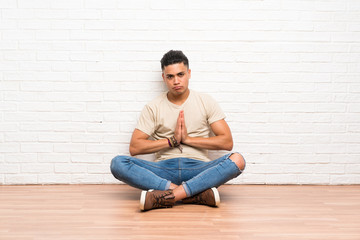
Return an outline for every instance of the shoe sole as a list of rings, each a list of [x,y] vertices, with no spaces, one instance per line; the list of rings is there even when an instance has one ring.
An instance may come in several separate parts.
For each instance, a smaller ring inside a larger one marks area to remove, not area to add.
[[[145,202],[146,198],[147,192],[151,192],[154,190],[152,189],[148,191],[143,191],[141,192],[140,203],[140,210],[144,211]]]
[[[218,191],[215,187],[210,189],[213,191],[215,200],[215,205],[217,208],[220,204],[220,196]]]

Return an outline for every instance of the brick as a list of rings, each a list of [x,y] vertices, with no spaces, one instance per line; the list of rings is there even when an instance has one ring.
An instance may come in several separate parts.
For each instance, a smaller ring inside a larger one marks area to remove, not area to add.
[[[298,175],[294,174],[269,174],[267,175],[266,176],[266,184],[287,184],[298,183]]]
[[[0,7],[1,9],[12,8],[16,8],[17,6],[17,2],[14,0],[3,0],[1,1],[0,2]]]
[[[319,184],[328,185],[330,182],[330,178],[329,174],[299,174],[298,177],[298,184]]]
[[[55,165],[55,173],[86,173],[87,171],[87,165],[85,164],[72,164],[62,163],[58,163],[56,164]]]
[[[78,19],[82,20],[93,19],[100,19],[102,15],[101,12],[101,10],[87,9],[69,9],[68,14],[68,19]],[[61,17],[60,19],[62,19]]]
[[[54,166],[53,164],[45,163],[40,163],[36,164],[30,163],[32,164],[24,163],[26,164],[21,164],[21,172],[26,174],[27,173],[34,173],[32,174],[41,173],[50,173],[54,171]]]
[[[71,177],[71,184],[100,184],[104,182],[104,174],[86,174],[80,173],[82,174],[72,174]]]
[[[57,122],[52,124],[52,130],[56,131],[57,132],[85,132],[86,126],[86,124],[84,123],[70,122],[66,122],[60,123],[62,122]]]
[[[87,69],[88,71],[101,72],[99,73],[108,72],[118,72],[119,68],[119,63],[115,62],[97,62],[95,63],[87,63]],[[102,78],[103,77],[99,78],[102,79]]]
[[[112,135],[108,135],[104,136],[103,142],[106,143],[118,143],[129,144],[129,142],[131,138],[131,134],[127,133],[122,133],[124,134]]]
[[[71,154],[67,152],[65,153],[58,153],[52,152],[50,153],[38,153],[38,162],[43,163],[66,163],[70,162],[71,156],[70,156],[72,153]]]
[[[17,108],[17,104],[16,103],[12,103],[8,102],[10,103],[5,102],[1,102],[0,105],[0,110],[3,111],[16,111]],[[3,129],[3,128],[0,124],[0,128]]]
[[[324,153],[330,154],[335,153],[333,154],[346,153],[347,151],[347,146],[342,144],[328,144],[324,145],[318,145],[316,148],[316,153],[317,153],[326,154]]]
[[[20,84],[17,82],[11,81],[7,81],[3,78],[4,79],[1,83],[0,81],[0,88],[4,91],[15,91],[19,90],[20,86],[19,88]]]
[[[333,15],[331,12],[327,12],[311,11],[304,11],[299,14],[300,17],[298,18],[303,21],[312,21],[316,22],[327,21],[332,21]],[[288,2],[291,4],[293,3]]]
[[[104,119],[103,114],[95,112],[75,112],[71,114],[71,121],[76,122],[102,122]]]
[[[185,5],[185,2],[182,0],[178,1],[174,1],[156,0],[157,1],[152,0],[151,3],[151,9],[184,9]]]
[[[88,112],[115,112],[119,110],[121,105],[117,102],[110,102],[96,103],[90,102],[88,103],[87,104],[87,108],[86,108]]]
[[[47,41],[43,40],[45,41],[25,40],[23,41],[19,41],[18,44],[18,48],[22,50],[39,50],[44,51],[53,49],[52,48],[51,43]]]
[[[20,172],[20,168],[19,164],[1,164],[0,173],[1,174],[15,174]]]
[[[43,184],[69,184],[71,181],[71,174],[56,174],[50,173],[52,174],[39,174],[38,177],[39,182]]]
[[[78,153],[73,153],[71,156],[71,162],[76,163],[87,163],[91,164],[96,163],[100,163],[102,162],[102,158],[96,155],[91,153],[87,154],[86,153],[82,153],[76,154]]]
[[[32,30],[6,30],[2,31],[2,38],[5,40],[34,40],[35,38],[35,32]]]
[[[86,109],[86,105],[83,103],[76,103],[72,102],[74,103],[55,103],[54,102],[53,107],[56,111],[63,112],[81,112],[85,110]]]
[[[30,1],[24,0],[18,0],[18,7],[21,8],[49,8],[50,6],[50,1],[45,2],[45,3],[41,0],[28,0]]]
[[[20,151],[20,144],[18,143],[1,143],[0,148],[0,153],[15,153]]]
[[[71,73],[71,80],[74,81],[98,81],[102,80],[102,73],[96,72],[75,72]]]
[[[360,164],[351,164],[353,165],[349,165],[345,166],[345,172],[348,174],[360,174]]]
[[[50,131],[54,129],[54,125],[51,123],[44,122],[42,123],[21,123],[20,126],[20,130],[23,131],[29,131],[33,132],[44,131]]]
[[[45,143],[21,143],[21,152],[26,153],[48,153],[53,151],[53,144]]]
[[[63,142],[70,142],[71,140],[71,136],[68,132],[67,134],[61,133],[39,133],[38,137],[38,141],[41,142],[58,142],[56,143]]]
[[[334,23],[336,22],[331,23],[329,22],[318,22],[314,24],[314,30],[318,32],[345,32],[347,27],[346,24],[347,23],[342,22]]]
[[[85,52],[81,53],[73,53],[70,55],[70,59],[74,61],[83,61],[87,62],[92,61],[98,61],[102,60],[102,54],[94,52],[95,53],[88,52]]]
[[[315,105],[315,112],[326,113],[330,113],[328,112],[335,113],[341,113],[346,111],[346,104],[336,103],[320,103]]]
[[[85,145],[82,143],[55,143],[54,146],[54,152],[59,153],[79,153],[84,152],[85,148]]]
[[[5,175],[5,184],[9,185],[28,184],[38,184],[38,178],[36,174],[9,174]]]
[[[50,4],[51,9],[52,8],[59,9],[79,9],[83,7],[83,1],[81,0],[68,0],[58,1],[52,0]]]
[[[331,1],[324,1],[320,2],[315,2],[314,7],[315,5],[315,10],[320,11],[346,11],[347,9],[347,5],[342,3],[343,2]]]
[[[358,174],[345,174],[341,175],[330,175],[330,184],[339,185],[344,184],[342,185],[354,184],[358,184],[358,183],[360,180],[360,175]]]
[[[88,124],[87,125],[87,131],[91,133],[98,132],[103,132],[101,133],[108,132],[114,132],[118,131],[119,127],[119,124],[117,123],[90,123]]]
[[[44,64],[46,63],[41,63],[37,62],[33,61],[35,62],[23,62],[19,64],[19,68],[23,71],[47,71],[47,72],[51,71],[51,67],[50,63]]]
[[[358,154],[360,153],[360,149],[359,144],[349,144],[347,147],[347,152],[351,154]]]
[[[44,19],[66,19],[68,16],[68,12],[61,9],[57,10],[58,9],[51,9],[47,8],[49,9],[35,9],[33,14],[37,16],[37,18]],[[50,3],[49,1],[48,4]],[[23,0],[25,1],[27,0]]]
[[[4,8],[6,9],[2,9],[2,15],[4,19],[33,19],[35,15],[33,10],[27,9],[18,9],[20,8],[14,9],[8,9]],[[16,1],[15,4],[17,4]]]
[[[90,20],[85,22],[84,29],[95,30],[112,30],[116,29],[117,26],[117,22],[108,20],[100,20],[92,21]]]
[[[360,113],[360,104],[351,103],[353,104],[349,104],[349,112],[352,113]]]
[[[39,139],[37,134],[35,133],[17,132],[5,132],[4,137],[5,135],[5,141],[8,142],[17,142],[21,140],[23,142],[37,142]]]
[[[11,152],[9,153],[4,155],[5,157],[5,161],[8,163],[36,163],[37,161],[37,153],[17,153]]]
[[[359,121],[359,117],[358,113],[345,113],[343,114],[333,114],[332,117],[332,122],[337,123],[358,123]]]
[[[78,134],[73,134],[71,137],[71,141],[75,143],[101,143],[103,140],[103,136],[100,134],[96,134],[80,133],[76,133]]]
[[[65,61],[69,60],[69,56],[66,52],[62,51],[39,51],[37,55],[37,59],[41,61]]]
[[[360,134],[348,133],[345,130],[343,134],[333,134],[332,137],[332,142],[335,143],[351,143],[355,144],[359,142],[360,140]],[[351,147],[351,145],[348,145],[348,147]]]
[[[94,0],[85,0],[85,8],[105,9],[114,9],[118,7],[118,1],[116,0],[105,0],[102,2],[101,2]]]
[[[110,170],[109,165],[105,164],[89,164],[88,169],[88,173],[93,174],[109,174],[110,172]]]
[[[21,111],[25,111],[23,112],[30,111],[49,112],[53,109],[53,104],[48,102],[35,102],[31,103],[24,103],[20,104],[19,109]]]
[[[21,20],[20,22],[19,20],[18,27],[21,29],[29,29],[36,30],[45,29],[49,29],[51,27],[51,23],[47,21],[37,20]]]
[[[87,144],[86,147],[86,152],[89,153],[114,153],[118,152],[119,146],[120,145],[114,144],[115,145],[108,144],[104,145],[94,144]]]

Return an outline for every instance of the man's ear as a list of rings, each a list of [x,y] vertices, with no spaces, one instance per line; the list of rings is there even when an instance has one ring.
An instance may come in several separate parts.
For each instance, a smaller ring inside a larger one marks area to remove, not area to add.
[[[189,79],[191,78],[191,69],[188,69]]]
[[[165,80],[164,71],[163,73],[162,71],[162,77],[165,82]]]

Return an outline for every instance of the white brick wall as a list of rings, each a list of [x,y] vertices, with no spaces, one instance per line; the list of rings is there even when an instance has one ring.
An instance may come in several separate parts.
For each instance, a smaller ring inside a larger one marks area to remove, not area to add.
[[[133,1],[111,0],[0,0],[0,184],[97,183],[117,183],[110,173],[109,163],[116,154],[128,154],[128,142],[142,106],[165,89],[161,82],[159,61],[164,53],[171,49],[181,49],[188,55],[192,70],[191,89],[209,93],[217,99],[225,112],[234,137],[235,149],[243,153],[247,160],[247,171],[231,183],[282,184],[360,184],[360,2],[356,0],[285,1],[275,0],[248,1],[226,0],[222,1],[208,0],[138,0]]]

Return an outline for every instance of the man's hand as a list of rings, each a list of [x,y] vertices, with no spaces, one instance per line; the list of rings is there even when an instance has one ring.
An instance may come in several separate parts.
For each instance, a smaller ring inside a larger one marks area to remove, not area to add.
[[[175,129],[174,136],[178,143],[180,143],[182,139],[182,129],[181,114],[182,110],[179,114],[177,121],[177,123]]]
[[[187,129],[185,123],[184,111],[180,111],[179,116],[181,124],[181,142],[185,144],[186,144],[186,143],[188,139]]]
[[[185,144],[188,139],[188,136],[186,127],[185,122],[184,112],[183,110],[179,112],[179,116],[178,117],[176,126],[174,136],[178,142],[179,143],[183,143]]]
[[[233,144],[232,134],[228,125],[224,119],[216,121],[210,125],[211,129],[215,136],[209,137],[189,137],[187,133],[187,129],[185,123],[184,111],[180,111],[178,118],[174,136],[179,143],[185,144],[193,147],[212,150],[226,150],[231,151]]]

